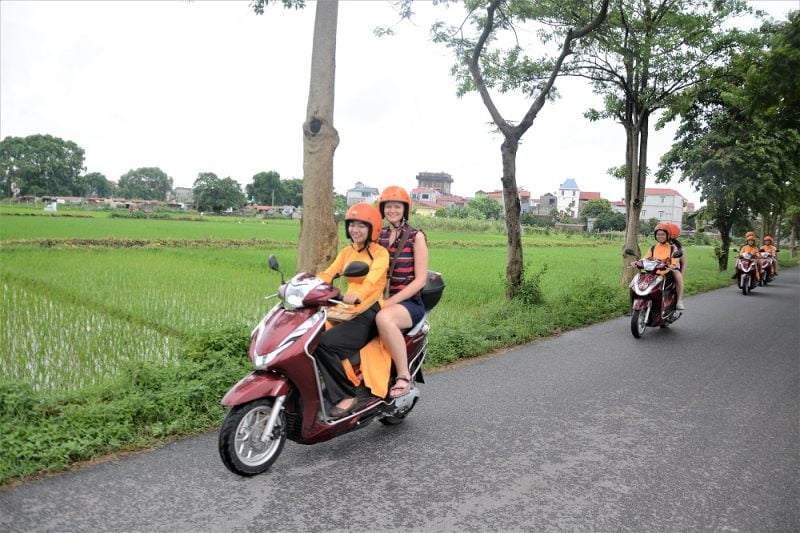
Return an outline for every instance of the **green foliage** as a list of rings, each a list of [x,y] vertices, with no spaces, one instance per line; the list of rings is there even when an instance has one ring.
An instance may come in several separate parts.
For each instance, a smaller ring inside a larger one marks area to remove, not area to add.
[[[162,201],[166,200],[168,194],[172,189],[173,183],[173,179],[160,169],[156,167],[142,167],[128,172],[119,178],[118,189],[119,194],[129,199],[157,200]]]
[[[639,233],[645,236],[649,236],[653,235],[655,228],[659,223],[659,219],[653,217],[642,223],[641,222]]]
[[[538,272],[530,274],[524,275],[522,282],[516,292],[515,297],[523,303],[527,305],[540,305],[544,300],[544,296],[541,287],[541,279],[548,270],[546,262]],[[530,268],[525,270],[529,272]]]
[[[279,173],[275,171],[259,172],[253,176],[253,182],[245,186],[247,198],[249,201],[259,205],[283,205],[283,191]]]
[[[593,231],[597,232],[618,231],[624,231],[626,226],[626,219],[625,214],[613,212],[606,212],[599,215],[594,224]]]
[[[239,209],[247,202],[241,190],[239,183],[229,177],[220,180],[214,173],[206,172],[199,174],[193,185],[193,195],[196,208],[201,211],[222,212],[229,209]]]
[[[196,337],[189,346],[184,357],[175,364],[153,362],[127,365],[114,381],[74,393],[36,390],[24,382],[0,382],[0,447],[3,451],[0,461],[0,484],[16,477],[32,475],[46,470],[61,470],[78,461],[88,460],[104,454],[161,442],[168,438],[204,430],[220,424],[225,408],[218,402],[229,387],[251,368],[247,357],[248,333],[246,328],[226,328]]]
[[[116,185],[110,181],[102,174],[98,172],[92,172],[79,177],[76,184],[75,192],[75,196],[106,198],[110,198],[116,193]]]
[[[588,218],[597,218],[604,214],[607,215],[613,214],[613,210],[610,203],[607,199],[599,198],[601,199],[590,199],[581,207],[580,212],[581,220],[585,223]]]
[[[84,150],[73,142],[49,135],[33,135],[26,137],[7,137],[0,142],[0,188],[3,196],[11,196],[15,192],[21,195],[58,195],[65,196],[78,195],[82,189],[80,182],[80,174],[84,169]],[[12,192],[12,183],[17,190]]]
[[[481,218],[489,220],[501,220],[503,217],[503,206],[498,201],[487,196],[478,196],[468,202],[467,207],[468,217],[470,213],[480,213]],[[472,218],[477,218],[473,216]]]

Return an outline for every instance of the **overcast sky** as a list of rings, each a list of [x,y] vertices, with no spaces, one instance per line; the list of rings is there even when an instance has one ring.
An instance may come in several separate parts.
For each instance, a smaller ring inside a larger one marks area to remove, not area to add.
[[[157,2],[0,0],[0,137],[49,134],[73,141],[85,150],[87,172],[99,172],[114,181],[130,169],[156,165],[173,178],[175,186],[191,186],[200,171],[233,177],[244,186],[260,171],[276,170],[284,178],[302,178],[302,124],[307,106],[314,3],[299,12],[272,5],[263,17],[253,14],[247,1],[161,1]],[[341,138],[334,160],[334,187],[341,194],[359,181],[379,189],[394,183],[412,189],[419,171],[450,172],[454,194],[470,197],[478,190],[501,189],[500,135],[492,133],[489,115],[476,93],[457,99],[455,82],[448,72],[453,60],[448,50],[429,41],[429,28],[434,19],[461,17],[464,8],[415,2],[415,19],[397,26],[397,36],[376,38],[372,30],[398,20],[390,2],[342,0],[339,10],[334,124]],[[517,184],[535,195],[556,191],[564,179],[573,178],[582,191],[598,191],[611,201],[623,198],[623,183],[606,176],[606,169],[624,163],[624,130],[613,122],[589,123],[581,113],[601,103],[582,79],[563,79],[556,83],[563,97],[547,104],[523,139],[517,158]],[[790,10],[800,8],[800,0],[770,0],[750,3],[782,21]],[[674,127],[650,134],[650,168],[671,144]],[[504,118],[519,121],[531,103],[517,95],[499,100]],[[700,196],[686,183],[668,184],[696,204]]]

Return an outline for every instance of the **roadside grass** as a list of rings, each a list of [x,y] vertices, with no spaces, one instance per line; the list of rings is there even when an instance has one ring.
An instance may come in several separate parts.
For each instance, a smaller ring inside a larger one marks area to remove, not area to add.
[[[63,470],[73,464],[107,454],[149,446],[218,426],[225,411],[218,402],[227,389],[247,373],[251,366],[246,356],[249,331],[275,302],[262,299],[276,290],[280,277],[265,267],[266,255],[275,253],[285,274],[294,272],[297,221],[268,221],[262,225],[275,234],[275,247],[174,247],[130,248],[2,244],[0,253],[0,485],[43,472]],[[442,272],[447,286],[442,301],[432,313],[428,368],[471,357],[621,315],[627,310],[627,291],[619,285],[621,259],[620,240],[538,233],[524,237],[526,276],[521,299],[505,301],[505,236],[491,233],[464,233],[443,229],[431,229],[430,268]],[[254,238],[236,227],[262,231],[258,223],[97,219],[95,227],[129,232],[129,238],[191,238],[185,226],[218,227],[222,239]],[[728,285],[730,273],[718,273],[711,246],[688,247],[687,294]],[[58,226],[91,219],[54,218],[37,229],[52,236]],[[8,219],[34,220],[42,217],[2,217],[0,233],[5,240]],[[784,268],[798,262],[781,260]],[[32,230],[29,238],[43,237]]]

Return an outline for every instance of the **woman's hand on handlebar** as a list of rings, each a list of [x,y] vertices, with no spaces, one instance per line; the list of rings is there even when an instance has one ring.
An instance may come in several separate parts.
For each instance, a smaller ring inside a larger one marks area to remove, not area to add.
[[[352,305],[355,304],[359,304],[360,300],[358,296],[354,293],[346,293],[342,299],[342,301],[346,304]]]

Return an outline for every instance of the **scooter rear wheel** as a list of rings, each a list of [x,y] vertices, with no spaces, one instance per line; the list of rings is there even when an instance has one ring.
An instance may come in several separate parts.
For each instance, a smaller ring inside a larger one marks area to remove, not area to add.
[[[641,338],[645,331],[646,327],[646,311],[639,309],[632,311],[631,318],[631,332],[635,338]]]
[[[223,464],[231,471],[242,476],[253,476],[264,472],[271,466],[280,454],[285,443],[287,423],[284,412],[280,411],[273,431],[265,443],[260,439],[272,411],[273,399],[260,399],[233,407],[228,413],[220,429],[218,447]]]

